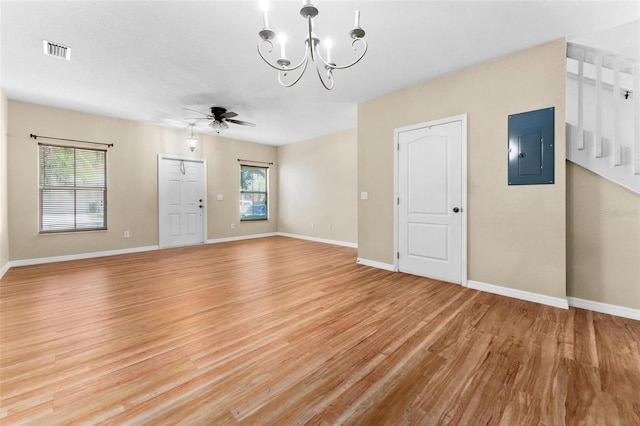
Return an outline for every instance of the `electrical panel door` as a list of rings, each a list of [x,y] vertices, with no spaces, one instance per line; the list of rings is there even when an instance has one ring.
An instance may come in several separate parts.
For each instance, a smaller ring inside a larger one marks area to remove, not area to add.
[[[512,115],[508,116],[508,185],[554,184],[554,107]]]

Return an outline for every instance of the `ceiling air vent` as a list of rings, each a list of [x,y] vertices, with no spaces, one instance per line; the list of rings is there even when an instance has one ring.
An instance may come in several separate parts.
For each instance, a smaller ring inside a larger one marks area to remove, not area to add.
[[[45,40],[43,42],[44,54],[69,61],[70,59],[71,48],[60,44]]]

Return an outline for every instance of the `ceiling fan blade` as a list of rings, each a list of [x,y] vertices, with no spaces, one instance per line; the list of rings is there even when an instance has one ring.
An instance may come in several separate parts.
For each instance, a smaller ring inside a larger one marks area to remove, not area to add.
[[[238,114],[234,112],[230,111],[222,113],[218,116],[221,118],[229,118],[236,117]]]
[[[227,121],[236,124],[246,126],[253,127],[257,126],[253,123],[239,120],[230,119],[225,120]]]
[[[203,112],[183,107],[183,109],[189,111],[193,112],[207,116],[209,116],[209,114],[207,113],[203,113]]]

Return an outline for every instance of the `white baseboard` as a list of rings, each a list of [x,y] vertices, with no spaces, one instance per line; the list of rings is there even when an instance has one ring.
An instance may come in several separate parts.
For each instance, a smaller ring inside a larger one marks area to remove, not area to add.
[[[357,248],[358,247],[357,243],[346,242],[342,241],[320,238],[296,234],[277,232],[276,235],[280,236],[293,238],[306,240],[310,241],[323,243],[341,246],[353,248]]]
[[[487,292],[532,302],[551,306],[564,309],[568,309],[569,306],[566,298],[561,298],[509,288],[480,282],[471,280],[468,280],[468,288],[474,289]]]
[[[146,247],[139,247],[106,251],[68,255],[40,258],[11,261],[9,263],[11,267],[32,265],[57,262],[73,260],[77,260],[100,257],[134,253],[147,251],[158,250],[159,246],[148,246]]]
[[[276,236],[279,234],[277,233],[263,233],[261,234],[255,234],[239,236],[214,239],[210,239],[205,242],[208,244],[213,244],[218,243],[238,241],[250,239],[269,237]]]
[[[640,310],[614,305],[572,297],[567,297],[569,305],[570,306],[574,307],[612,315],[626,318],[640,321]]]
[[[370,260],[366,259],[358,258],[356,263],[366,266],[368,266],[389,271],[394,272],[396,272],[395,267],[395,265]]]
[[[9,270],[11,266],[10,262],[7,262],[0,270],[0,279],[2,278],[5,273]]]

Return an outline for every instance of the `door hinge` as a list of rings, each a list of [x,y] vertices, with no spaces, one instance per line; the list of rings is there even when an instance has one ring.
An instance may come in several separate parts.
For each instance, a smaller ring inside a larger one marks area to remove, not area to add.
[[[397,147],[398,152],[400,149],[400,145],[398,142]]]
[[[400,254],[401,253],[397,252],[397,259],[400,259]]]
[[[400,199],[398,196],[397,201],[397,205],[401,204],[400,203]]]

